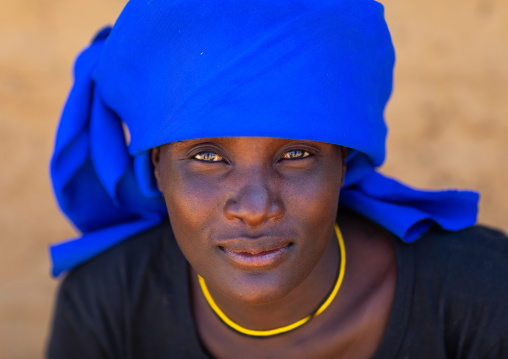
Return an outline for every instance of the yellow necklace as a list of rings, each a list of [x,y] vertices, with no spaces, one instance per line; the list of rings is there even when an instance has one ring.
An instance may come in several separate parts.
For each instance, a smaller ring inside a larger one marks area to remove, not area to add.
[[[204,279],[198,274],[198,279],[202,292],[211,308],[218,317],[227,325],[234,330],[244,335],[256,337],[266,337],[286,333],[300,327],[319,315],[329,306],[336,296],[341,286],[345,274],[346,256],[343,238],[340,230],[337,224],[335,224],[335,230],[339,245],[339,249],[341,258],[340,267],[335,284],[331,292],[324,302],[312,313],[306,317],[292,324],[282,327],[269,330],[253,330],[242,327],[227,317],[217,305],[209,292]]]

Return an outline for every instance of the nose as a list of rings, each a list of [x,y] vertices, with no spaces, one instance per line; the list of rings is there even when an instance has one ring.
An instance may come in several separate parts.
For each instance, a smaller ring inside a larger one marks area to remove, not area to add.
[[[284,208],[283,203],[270,184],[268,180],[258,173],[258,174],[245,175],[238,188],[226,202],[224,212],[227,219],[232,220],[239,220],[251,227],[256,227],[268,221],[274,221],[282,217],[284,213]]]

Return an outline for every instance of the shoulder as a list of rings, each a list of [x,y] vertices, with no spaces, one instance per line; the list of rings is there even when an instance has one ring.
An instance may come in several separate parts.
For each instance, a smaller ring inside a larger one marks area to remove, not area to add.
[[[462,230],[453,232],[444,230],[438,227],[433,227],[422,236],[423,237],[414,243],[422,248],[434,248],[442,250],[445,249],[461,252],[472,253],[481,250],[483,254],[494,255],[508,252],[508,239],[504,233],[495,229],[480,225],[476,225]]]
[[[482,357],[490,350],[499,346],[506,348],[508,340],[508,239],[503,232],[482,226],[476,226],[455,232],[451,232],[436,228],[430,230],[414,243],[409,245],[398,245],[403,247],[402,253],[414,252],[414,264],[413,316],[421,319],[417,325],[427,325],[444,336],[448,352],[457,355],[466,352],[473,357]],[[416,310],[420,314],[414,314]]]
[[[171,278],[162,275],[164,265],[171,265],[171,261],[178,261],[178,251],[171,247],[177,247],[173,239],[171,230],[168,222],[164,222],[159,225],[132,237],[69,272],[63,280],[59,289],[48,346],[48,358],[87,358],[124,357],[126,349],[125,343],[130,343],[132,332],[129,327],[137,308],[144,302],[149,308],[153,304],[142,297],[148,292],[155,298],[162,298],[159,282],[155,282],[153,278]]]
[[[51,358],[159,357],[158,353],[186,353],[196,345],[190,345],[189,333],[194,333],[189,296],[187,262],[176,243],[168,220],[159,225],[128,239],[70,272],[62,282],[56,304],[48,349]],[[182,354],[177,357],[189,357],[192,355]]]
[[[452,233],[441,229],[433,228],[415,243],[411,245],[414,249],[415,259],[415,274],[419,284],[425,287],[432,288],[436,294],[453,301],[453,305],[462,304],[473,310],[494,314],[495,313],[502,314],[506,320],[506,327],[508,328],[508,268],[508,239],[502,232],[483,226],[476,226]]]
[[[476,226],[455,232],[451,232],[436,228],[432,228],[413,244],[416,269],[420,271],[425,271],[428,275],[451,280],[455,283],[462,285],[463,289],[482,288],[488,288],[495,285],[496,292],[501,290],[508,294],[508,239],[503,232],[483,226]],[[501,283],[497,282],[502,278],[506,278],[507,282]],[[460,286],[455,289],[460,289]]]
[[[146,273],[160,270],[161,262],[170,261],[176,254],[172,247],[177,247],[168,221],[163,221],[162,223],[127,239],[67,273],[62,282],[60,291],[78,296],[82,298],[92,295],[96,298],[102,297],[109,298],[113,296],[124,295],[126,290],[140,280]]]

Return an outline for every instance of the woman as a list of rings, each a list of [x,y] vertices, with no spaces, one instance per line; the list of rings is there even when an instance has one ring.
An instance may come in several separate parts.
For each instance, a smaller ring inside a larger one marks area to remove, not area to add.
[[[508,354],[508,262],[508,243],[501,233],[474,226],[478,196],[471,192],[428,192],[413,190],[374,171],[384,160],[385,127],[382,112],[391,92],[394,55],[381,4],[369,0],[301,1],[280,4],[263,1],[164,1],[130,0],[113,28],[101,31],[76,62],[76,80],[62,116],[51,167],[55,192],[62,210],[83,233],[82,238],[52,247],[53,275],[72,269],[61,285],[48,351],[48,357],[120,358],[211,357],[379,358],[504,357]]]

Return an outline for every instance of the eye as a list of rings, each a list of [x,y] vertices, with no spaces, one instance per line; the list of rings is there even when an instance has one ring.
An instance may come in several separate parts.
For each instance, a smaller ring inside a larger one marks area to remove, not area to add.
[[[310,156],[310,153],[306,151],[302,150],[290,150],[292,151],[285,152],[283,156],[282,155],[282,159],[287,160],[291,160],[302,159],[307,157]]]
[[[205,162],[220,162],[224,160],[222,156],[216,153],[212,152],[203,152],[196,154],[194,157],[194,159]]]

